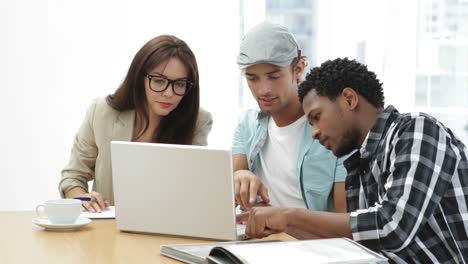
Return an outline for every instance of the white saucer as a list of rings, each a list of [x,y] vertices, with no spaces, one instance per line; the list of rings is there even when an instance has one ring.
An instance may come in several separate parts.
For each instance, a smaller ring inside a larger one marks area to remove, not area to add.
[[[52,231],[69,231],[76,230],[82,227],[91,223],[91,220],[87,218],[83,217],[79,217],[74,223],[68,224],[57,224],[51,223],[49,219],[45,218],[36,217],[31,221],[35,224],[39,226],[43,227],[47,230]]]

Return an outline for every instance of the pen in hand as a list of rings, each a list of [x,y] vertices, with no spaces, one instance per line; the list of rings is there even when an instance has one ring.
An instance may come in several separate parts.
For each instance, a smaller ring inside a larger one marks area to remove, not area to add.
[[[97,209],[95,206],[91,205],[94,201],[95,202],[97,203],[97,199],[95,197],[91,196],[91,197],[86,196],[82,196],[80,197],[73,197],[73,199],[76,199],[81,201],[82,203],[82,208],[83,211],[87,211],[92,213],[97,212],[101,212],[101,210],[100,205],[96,205],[99,207]],[[83,204],[83,203],[84,202],[89,202],[85,204]]]
[[[96,200],[95,197],[73,197],[73,199],[78,199],[78,200],[91,202]]]

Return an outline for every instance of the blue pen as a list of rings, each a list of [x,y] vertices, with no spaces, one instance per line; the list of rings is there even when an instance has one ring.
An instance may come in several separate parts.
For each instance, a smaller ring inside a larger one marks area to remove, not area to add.
[[[95,198],[93,197],[73,197],[73,199],[77,199],[83,201],[89,201],[87,202],[91,201],[95,201]]]

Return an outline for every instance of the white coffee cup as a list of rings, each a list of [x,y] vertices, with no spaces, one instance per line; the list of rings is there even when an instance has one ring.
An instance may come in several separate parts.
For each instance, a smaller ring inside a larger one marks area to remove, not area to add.
[[[58,224],[70,224],[74,223],[81,213],[81,201],[76,199],[57,199],[55,200],[50,200],[46,201],[42,204],[37,205],[36,210],[36,214],[40,217],[44,217],[48,218],[51,223]]]

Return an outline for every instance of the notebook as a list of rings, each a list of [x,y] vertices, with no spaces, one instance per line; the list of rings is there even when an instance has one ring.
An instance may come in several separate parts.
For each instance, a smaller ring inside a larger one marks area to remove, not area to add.
[[[146,143],[111,141],[111,151],[115,212],[117,227],[123,231],[148,233],[219,240],[235,240],[246,239],[245,233],[242,233],[242,226],[238,227],[235,220],[235,208],[231,150],[208,148],[210,147]]]

